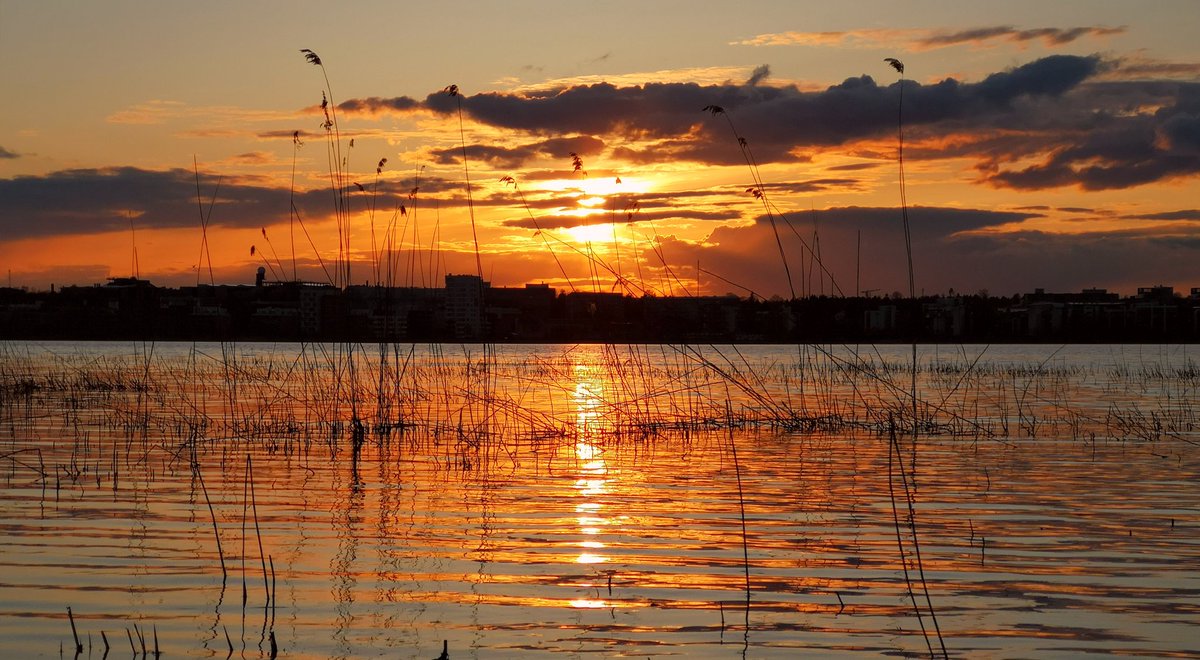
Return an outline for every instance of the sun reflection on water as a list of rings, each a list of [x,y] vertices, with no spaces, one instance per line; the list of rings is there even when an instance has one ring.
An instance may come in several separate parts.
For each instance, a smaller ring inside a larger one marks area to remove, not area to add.
[[[574,487],[577,497],[575,508],[579,551],[574,560],[577,565],[594,565],[608,563],[611,559],[605,552],[607,545],[603,538],[605,528],[611,525],[612,521],[606,511],[606,500],[611,492],[611,478],[602,447],[596,442],[596,434],[603,422],[602,417],[604,387],[587,365],[578,365],[575,369],[576,384],[572,398],[576,413],[577,440],[574,447],[577,464]],[[572,608],[593,609],[611,607],[606,601],[595,598],[580,598],[569,601]],[[581,586],[595,587],[589,584]]]

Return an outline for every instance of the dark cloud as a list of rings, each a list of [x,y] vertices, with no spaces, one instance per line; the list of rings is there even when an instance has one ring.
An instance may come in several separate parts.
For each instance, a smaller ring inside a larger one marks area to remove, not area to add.
[[[1106,78],[1125,80],[1132,80],[1174,78],[1192,80],[1200,76],[1200,62],[1177,62],[1149,59],[1142,57],[1125,57],[1116,60],[1118,66],[1106,74]]]
[[[1058,145],[1039,163],[1017,170],[998,170],[986,177],[994,186],[1030,190],[1074,185],[1086,190],[1121,189],[1163,180],[1196,175],[1200,170],[1200,84],[1177,84],[1172,104],[1161,107],[1152,114],[1121,115],[1109,114],[1099,117],[1073,143]]]
[[[899,82],[880,87],[869,75],[851,78],[821,91],[804,91],[794,86],[771,86],[760,84],[770,69],[760,66],[746,84],[649,83],[625,88],[603,83],[517,93],[489,92],[456,98],[440,92],[428,95],[419,105],[426,110],[445,115],[457,114],[460,101],[463,112],[475,120],[494,127],[536,135],[556,136],[585,134],[639,140],[645,143],[616,149],[612,155],[643,163],[682,160],[721,164],[737,164],[744,160],[725,119],[731,120],[760,163],[806,160],[805,150],[826,148],[892,135],[901,91]],[[906,126],[942,131],[991,129],[1006,120],[1018,124],[1045,113],[1028,114],[1024,105],[1045,99],[1055,99],[1074,90],[1107,66],[1097,57],[1059,55],[1043,58],[973,83],[948,79],[929,85],[904,81],[904,118]],[[370,98],[346,102],[363,111],[413,110],[413,103],[392,104],[388,99]],[[714,105],[725,109],[725,116],[707,116],[700,109]]]
[[[914,269],[917,288],[928,293],[988,289],[994,294],[1025,292],[1041,287],[1069,292],[1092,286],[1127,291],[1158,282],[1195,287],[1195,263],[1200,257],[1200,230],[1181,227],[1176,231],[1131,228],[1121,233],[1095,232],[1055,234],[1019,229],[1021,221],[1037,214],[993,212],[981,209],[910,208]],[[841,291],[848,294],[856,287],[884,292],[907,291],[907,264],[899,209],[850,207],[824,210],[791,218],[789,224],[776,221],[797,294]],[[673,263],[702,263],[705,269],[764,295],[789,293],[773,229],[764,219],[751,226],[717,228],[702,245],[676,241],[663,248]],[[814,263],[813,255],[818,249],[827,274]]]
[[[1021,43],[1040,39],[1048,46],[1058,46],[1068,44],[1084,36],[1108,36],[1125,33],[1126,28],[1122,27],[1113,28],[1098,26],[1063,28],[1045,27],[1047,28],[1020,29],[1010,26],[989,26],[951,32],[940,32],[917,40],[916,45],[922,48],[937,48],[970,43],[980,43],[992,40],[1003,40]]]
[[[118,168],[64,170],[41,176],[21,176],[0,180],[0,234],[7,239],[73,234],[89,234],[128,230],[130,214],[138,228],[198,228],[200,223],[196,195],[197,185],[195,172],[179,169],[156,171],[122,166]],[[202,173],[200,179],[201,194],[206,210],[216,190],[216,200],[211,216],[211,226],[255,228],[288,219],[290,190],[268,185],[251,176],[235,180]],[[391,210],[401,203],[414,204],[409,198],[413,180],[380,182],[378,189],[368,188],[365,194],[352,185],[348,187],[350,210],[365,209],[373,195],[375,207]],[[333,214],[332,193],[328,188],[297,192],[293,198],[305,220],[326,218]],[[435,195],[441,192],[462,190],[461,184],[427,177],[420,182],[420,195]]]
[[[858,189],[861,183],[858,179],[844,178],[820,178],[803,181],[789,182],[765,183],[762,187],[768,194],[779,193],[799,194],[831,190],[846,191]]]
[[[914,240],[924,238],[944,238],[966,232],[1018,222],[1042,216],[1038,213],[1030,212],[1000,211],[916,206],[908,209],[910,232]],[[899,209],[884,207],[865,207],[849,206],[814,211],[785,219],[794,226],[807,226],[815,221],[823,227],[835,227],[847,230],[870,232],[885,231],[902,227],[902,217]],[[759,218],[759,224],[770,222],[765,218]]]
[[[706,269],[763,295],[789,295],[787,272],[792,275],[792,287],[797,294],[839,291],[848,295],[855,290],[855,273],[859,273],[861,289],[907,289],[907,274],[901,209],[882,207],[837,207],[775,218],[775,223],[762,216],[751,226],[716,228],[706,240],[703,249],[694,246],[687,257],[670,257],[685,264],[700,258]],[[1033,218],[1039,214],[939,207],[914,207],[909,209],[913,255],[917,266],[918,284],[934,280],[920,277],[926,262],[940,262],[960,236]],[[784,269],[784,257],[780,256],[776,236],[783,245],[788,267]],[[813,254],[821,254],[819,263],[814,263]]]
[[[138,227],[199,227],[195,173],[186,170],[152,171],[122,166],[118,168],[66,170],[42,176],[24,176],[0,180],[0,227],[7,238],[116,231],[128,228],[131,213]],[[211,219],[215,225],[258,225],[266,215],[264,206],[286,218],[288,210],[287,192],[224,181],[221,185],[219,199]],[[216,177],[202,174],[200,184],[207,201],[217,184]]]
[[[323,138],[325,134],[320,134],[313,132],[302,130],[298,131],[292,130],[275,130],[257,133],[256,137],[260,139],[284,139],[291,140],[298,136],[302,141],[306,141],[319,138]]]
[[[0,159],[15,159],[20,157],[20,154],[11,151],[7,149],[0,145]]]
[[[899,91],[897,83],[882,88],[869,76],[860,76],[818,92],[804,92],[793,86],[779,87],[727,84],[702,86],[694,83],[648,83],[640,86],[618,87],[603,83],[521,93],[486,92],[472,96],[453,97],[441,92],[428,95],[420,106],[442,114],[456,113],[460,98],[465,114],[490,125],[533,133],[619,135],[655,138],[682,137],[707,124],[699,109],[712,104],[728,110],[734,120],[749,126],[765,119],[772,132],[790,137],[793,144],[839,144],[853,138],[873,135],[893,129]],[[1100,58],[1060,55],[1043,58],[1006,72],[992,74],[979,83],[963,83],[950,79],[931,85],[906,82],[906,121],[916,125],[974,113],[1001,110],[1018,98],[1062,94],[1100,70]],[[370,98],[351,100],[342,105],[376,111],[397,108],[388,99]],[[750,80],[759,82],[768,71],[761,67]],[[407,101],[399,109],[415,109]]]
[[[962,237],[950,244],[946,259],[932,262],[926,267],[931,277],[944,282],[970,280],[965,286],[990,287],[992,291],[1019,292],[1038,287],[1057,287],[1061,290],[1076,291],[1086,287],[1099,287],[1130,292],[1141,286],[1171,282],[1185,287],[1195,280],[1195,262],[1200,256],[1200,235],[1171,236],[1133,231],[1122,234],[1096,232],[1070,235],[1026,231],[1015,233]]]
[[[691,141],[730,142],[729,130],[719,118],[698,117],[699,108],[714,104],[725,110],[761,160],[768,144],[783,143],[766,158],[779,159],[796,147],[840,145],[856,139],[890,134],[894,129],[900,89],[897,83],[881,88],[870,76],[860,76],[818,92],[805,92],[793,87],[739,86],[724,85],[703,87],[681,83],[615,89],[605,85],[572,88],[543,96],[526,98],[489,96],[469,98],[463,105],[476,118],[499,126],[560,131],[559,123],[585,111],[563,112],[584,103],[593,104],[588,115],[595,123],[587,132],[611,132]],[[1078,85],[1101,66],[1098,58],[1051,56],[969,85],[950,79],[931,85],[905,82],[905,122],[912,126],[1011,110],[1010,104],[1020,98],[1058,95]],[[530,113],[519,118],[508,116],[517,107]],[[636,112],[639,106],[649,106],[650,114]]]
[[[1083,57],[1064,55],[1046,57],[1006,72],[992,74],[973,87],[979,96],[995,104],[1007,104],[1021,96],[1058,96],[1076,86],[1101,69],[1101,61],[1095,57]]]
[[[250,165],[254,165],[267,164],[275,161],[272,154],[260,151],[248,152],[233,156],[229,160],[240,163]]]
[[[1200,209],[1187,209],[1175,211],[1125,216],[1129,219],[1158,220],[1169,220],[1200,221]]]
[[[714,221],[728,221],[740,218],[741,214],[734,211],[699,211],[682,210],[645,211],[624,211],[616,213],[599,213],[585,216],[567,215],[549,215],[532,218],[516,218],[503,221],[503,226],[547,230],[612,223],[625,224],[645,221],[672,220],[682,221],[691,220]]]
[[[755,68],[749,78],[746,82],[746,86],[754,87],[770,76],[771,72],[769,65],[764,64]]]
[[[351,99],[338,104],[338,109],[347,113],[362,113],[371,114],[388,111],[405,112],[419,109],[421,105],[419,101],[406,96],[390,97],[392,98],[372,97],[357,99]]]
[[[1026,190],[1074,186],[1090,190],[1126,188],[1200,173],[1200,106],[1196,83],[1111,79],[1128,62],[1095,56],[1053,55],[969,83],[950,78],[930,84],[903,81],[903,119],[907,138],[906,155],[913,159],[974,158],[980,183]],[[882,86],[869,76],[854,77],[820,91],[762,84],[770,69],[758,67],[746,84],[651,83],[625,87],[602,83],[515,93],[492,92],[454,97],[438,92],[418,102],[374,98],[353,100],[346,106],[369,112],[420,109],[449,116],[461,109],[475,121],[524,134],[552,137],[581,134],[626,141],[606,155],[638,164],[686,161],[731,166],[745,162],[729,124],[730,120],[758,163],[809,161],[816,152],[836,148],[866,158],[892,158],[891,148],[871,144],[893,136],[902,83]],[[1062,44],[1086,34],[1108,34],[1122,28],[1086,28],[1023,30],[1001,27],[938,37],[946,39],[986,38],[1045,39]],[[479,158],[509,167],[528,161],[530,151],[520,148],[510,152],[480,145]],[[719,106],[725,114],[705,115],[700,108]],[[450,149],[438,155],[446,163],[454,157]]]
[[[883,163],[875,162],[866,162],[862,163],[857,163],[835,166],[825,168],[829,171],[860,171],[877,168],[883,166]]]
[[[569,160],[570,154],[574,153],[584,157],[592,156],[601,153],[605,146],[603,140],[590,136],[574,136],[549,139],[513,147],[478,144],[466,146],[468,160],[485,162],[496,169],[515,169],[537,158]],[[435,162],[439,164],[461,164],[463,149],[460,147],[437,150],[432,153]]]

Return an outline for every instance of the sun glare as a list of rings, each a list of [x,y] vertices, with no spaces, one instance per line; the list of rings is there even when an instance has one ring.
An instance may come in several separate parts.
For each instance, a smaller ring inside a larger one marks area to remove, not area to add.
[[[580,178],[548,180],[540,184],[543,191],[558,196],[562,201],[563,206],[549,212],[554,215],[574,217],[587,224],[557,229],[578,244],[599,243],[628,242],[629,238],[623,235],[619,225],[614,235],[614,223],[605,221],[617,218],[624,219],[626,213],[631,211],[638,195],[650,192],[654,187],[648,179],[641,177],[606,177]]]
[[[592,243],[597,244],[611,244],[614,239],[614,225],[610,223],[600,223],[567,228],[562,230],[575,241],[582,244]],[[616,240],[620,241],[624,239],[621,235],[621,231],[618,227]]]
[[[581,199],[601,198],[606,199],[613,196],[645,194],[654,189],[649,180],[643,177],[592,177],[548,180],[541,185],[546,191],[574,194]]]

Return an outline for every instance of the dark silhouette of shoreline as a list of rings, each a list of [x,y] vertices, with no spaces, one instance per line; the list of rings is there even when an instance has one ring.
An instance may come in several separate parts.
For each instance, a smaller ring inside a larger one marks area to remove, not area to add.
[[[493,287],[472,275],[449,275],[443,288],[353,286],[343,289],[303,282],[259,282],[255,284],[162,288],[137,278],[113,278],[107,284],[45,292],[0,287],[0,335],[1,339],[248,341],[420,341],[682,343],[826,343],[934,341],[1010,343],[1043,342],[1159,343],[1200,341],[1200,287],[1184,297],[1169,287],[1145,287],[1129,298],[1095,288],[1076,293],[1035,292],[1008,297],[977,295],[927,296],[912,300],[898,296],[858,297],[816,296],[792,300],[744,298],[733,295],[693,297],[635,297],[612,292],[560,292],[540,283],[512,288]]]

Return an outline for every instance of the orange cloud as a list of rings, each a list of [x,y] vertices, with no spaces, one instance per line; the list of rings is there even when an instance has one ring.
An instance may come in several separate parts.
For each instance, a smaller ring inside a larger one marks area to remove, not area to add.
[[[1063,46],[1084,37],[1101,37],[1121,34],[1127,31],[1125,27],[1112,28],[1103,26],[1060,28],[1051,27],[1022,29],[1011,26],[989,26],[956,30],[900,29],[867,29],[843,31],[769,33],[742,40],[730,42],[730,45],[759,46],[844,46],[869,48],[894,47],[903,42],[905,50],[920,51],[962,45],[980,46],[999,41],[1021,44],[1038,40],[1048,47]]]

